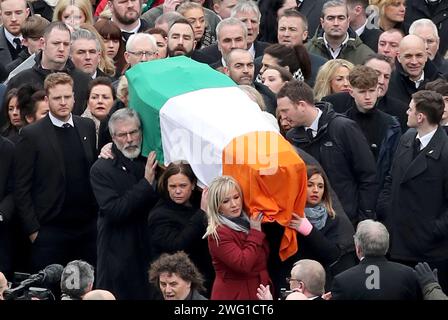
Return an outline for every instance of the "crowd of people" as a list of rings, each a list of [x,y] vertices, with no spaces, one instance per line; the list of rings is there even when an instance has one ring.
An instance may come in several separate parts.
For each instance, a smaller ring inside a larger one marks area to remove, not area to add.
[[[448,60],[448,1],[442,0],[190,0],[58,0],[0,0],[0,269],[0,301],[13,282],[15,272],[35,273],[54,263],[65,266],[59,285],[63,300],[99,299],[136,300],[154,299],[177,300],[267,300],[283,298],[301,300],[399,300],[448,299],[448,197]],[[161,165],[154,150],[142,157],[143,128],[128,88],[126,72],[142,62],[184,56],[224,73],[256,103],[269,121],[295,149],[308,169],[305,212],[291,212],[287,225],[263,222],[263,211],[250,215],[239,183],[233,176],[218,176],[202,190],[190,165],[183,160]],[[280,241],[287,227],[295,232],[299,250],[285,260],[278,256]]]

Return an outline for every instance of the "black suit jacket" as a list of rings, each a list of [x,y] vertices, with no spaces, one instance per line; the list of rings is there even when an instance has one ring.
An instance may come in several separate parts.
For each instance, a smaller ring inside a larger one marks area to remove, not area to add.
[[[396,151],[390,172],[378,201],[378,213],[382,212],[386,219],[386,225],[391,235],[390,256],[394,259],[409,261],[424,261],[428,262],[446,260],[448,256],[448,138],[444,130],[439,126],[427,146],[413,159],[413,145],[417,133],[415,129],[410,129],[402,136]]]
[[[23,220],[25,233],[30,234],[40,229],[40,224],[45,224],[59,215],[65,198],[65,172],[63,156],[56,136],[54,127],[48,115],[44,119],[23,128],[15,151],[15,170],[14,196],[19,214]],[[95,125],[91,119],[73,116],[74,125],[78,132],[85,154],[89,169],[96,159],[96,138]]]
[[[219,61],[221,61],[222,55],[218,48],[217,42],[198,51],[201,55],[197,57],[192,56],[194,60],[212,65]],[[255,57],[256,58],[263,55],[265,48],[272,44],[256,40],[254,43]]]
[[[12,61],[12,57],[7,42],[9,41],[6,39],[5,32],[3,25],[1,28],[0,26],[0,60],[3,65],[6,65]]]
[[[9,221],[13,213],[14,209],[14,203],[12,191],[12,168],[14,152],[14,144],[5,138],[0,136],[0,213],[2,214],[4,223]]]
[[[366,27],[362,34],[361,33],[360,38],[363,42],[365,44],[369,47],[375,52],[379,51],[378,50],[378,44],[379,36],[384,32],[380,29],[374,29],[376,28],[369,29]]]
[[[357,265],[341,273],[334,278],[331,292],[333,300],[422,300],[422,293],[419,284],[413,269],[409,267],[396,263],[388,261],[385,257],[375,257],[371,256],[365,258]]]

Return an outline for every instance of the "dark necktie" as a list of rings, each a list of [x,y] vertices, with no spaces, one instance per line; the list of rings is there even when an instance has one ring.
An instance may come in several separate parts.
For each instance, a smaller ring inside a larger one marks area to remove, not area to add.
[[[311,142],[314,138],[313,133],[313,130],[310,128],[308,128],[307,130],[306,128],[306,132],[309,139]]]
[[[417,138],[414,140],[413,151],[413,158],[415,158],[418,154],[420,151],[421,143],[419,138]]]
[[[122,38],[124,42],[128,42],[127,41],[131,35],[135,34],[131,32],[127,32],[123,31],[121,32],[122,34]]]
[[[21,50],[22,48],[22,46],[20,38],[14,38],[13,41],[16,45],[16,48],[15,48],[17,52]]]
[[[65,123],[61,126],[64,128],[71,128],[71,125],[69,123]]]

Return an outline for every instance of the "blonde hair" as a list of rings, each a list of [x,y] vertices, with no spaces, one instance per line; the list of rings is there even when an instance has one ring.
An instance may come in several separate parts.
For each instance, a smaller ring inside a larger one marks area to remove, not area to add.
[[[115,75],[116,71],[115,65],[113,59],[108,56],[107,55],[107,51],[104,42],[104,40],[94,26],[87,23],[84,23],[79,26],[82,28],[88,30],[96,36],[98,42],[99,42],[101,50],[100,55],[100,60],[98,66],[99,69],[104,72],[107,76],[111,77]]]
[[[84,14],[85,18],[85,23],[92,25],[93,25],[94,21],[93,19],[92,6],[90,0],[59,0],[54,10],[52,21],[62,21],[62,15],[65,9],[71,5],[72,5],[80,9],[83,14]]]
[[[333,93],[331,87],[331,81],[337,71],[341,67],[346,67],[350,72],[355,66],[350,62],[346,60],[342,59],[334,59],[328,61],[320,67],[316,77],[314,89],[314,96],[316,101],[320,101],[324,97],[329,95]]]
[[[253,87],[248,85],[238,85],[238,87],[248,95],[248,97],[258,105],[262,111],[266,111],[266,105],[261,94]]]
[[[384,26],[382,22],[383,17],[384,19],[385,14],[384,12],[386,7],[387,7],[397,2],[402,0],[369,0],[370,5],[378,7],[379,11],[379,27],[385,31]],[[407,1],[402,1],[405,2]]]
[[[128,100],[128,93],[129,95],[128,87],[128,83],[127,79],[125,75],[122,75],[119,80],[116,94],[118,99],[119,99],[123,102],[126,100]]]
[[[242,201],[243,201],[243,197],[241,189],[238,183],[235,179],[230,176],[219,176],[213,180],[209,188],[207,200],[208,204],[207,211],[208,224],[205,235],[202,237],[205,238],[211,235],[218,244],[219,240],[219,236],[217,232],[218,227],[222,224],[218,218],[219,214],[219,209],[225,197],[234,189],[236,189],[240,195]]]

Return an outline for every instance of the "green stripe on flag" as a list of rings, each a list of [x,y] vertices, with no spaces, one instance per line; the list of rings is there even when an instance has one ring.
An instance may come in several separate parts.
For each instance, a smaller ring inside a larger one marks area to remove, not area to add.
[[[197,90],[209,88],[216,88],[236,86],[236,84],[227,76],[213,69],[206,64],[200,63],[184,56],[175,57],[162,59],[139,63],[126,72],[126,76],[128,80],[129,94],[129,106],[134,109],[139,113],[142,122],[143,132],[143,139],[142,154],[146,156],[150,151],[155,150],[157,153],[157,160],[162,163],[164,159],[161,138],[159,113],[166,101],[173,97]]]

